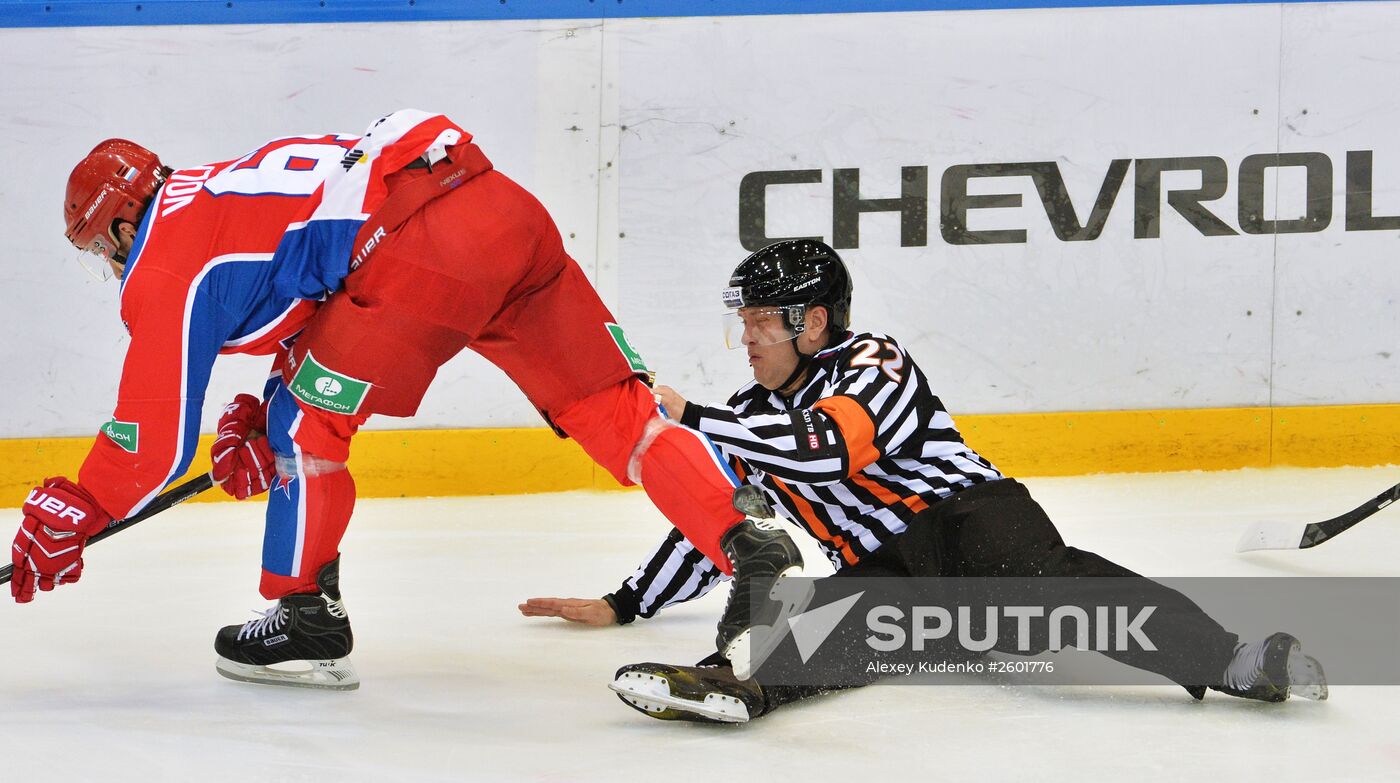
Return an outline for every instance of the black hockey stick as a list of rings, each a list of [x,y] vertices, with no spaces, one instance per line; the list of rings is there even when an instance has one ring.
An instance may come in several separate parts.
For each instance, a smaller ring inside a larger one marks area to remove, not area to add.
[[[159,495],[146,506],[140,513],[124,519],[111,521],[106,528],[90,537],[87,543],[91,544],[102,540],[188,500],[212,487],[214,482],[209,474],[204,474],[179,485]],[[11,581],[13,565],[5,565],[0,571],[0,585]]]
[[[1257,522],[1246,531],[1237,546],[1237,551],[1306,549],[1322,544],[1400,499],[1400,484],[1396,484],[1379,495],[1345,514],[1321,522],[1305,523],[1270,521]]]

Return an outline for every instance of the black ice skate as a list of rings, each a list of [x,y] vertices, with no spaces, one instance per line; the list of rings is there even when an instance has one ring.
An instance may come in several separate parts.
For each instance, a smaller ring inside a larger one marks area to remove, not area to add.
[[[317,582],[321,592],[317,594],[295,594],[284,597],[261,616],[242,625],[225,626],[216,636],[215,649],[219,656],[215,667],[221,675],[234,680],[254,683],[338,690],[352,690],[359,687],[359,678],[347,656],[354,645],[351,629],[338,586],[338,558],[321,568]],[[296,664],[291,668],[271,668],[277,664]]]
[[[726,533],[721,541],[721,547],[733,567],[733,585],[718,628],[717,645],[719,651],[732,665],[734,674],[740,679],[748,679],[790,630],[786,620],[806,609],[814,593],[811,580],[795,580],[787,578],[802,575],[803,559],[795,543],[776,523],[773,512],[757,486],[748,485],[735,490],[734,507],[748,517]]]
[[[1293,695],[1312,700],[1325,700],[1329,694],[1323,669],[1317,660],[1302,653],[1299,641],[1287,633],[1274,633],[1262,641],[1239,644],[1225,674],[1224,684],[1212,686],[1213,689],[1236,697],[1272,702],[1283,702]]]
[[[765,713],[768,709],[762,687],[754,680],[739,680],[728,666],[681,666],[653,663],[641,663],[621,667],[609,686],[625,704],[653,718],[708,723],[744,723]]]

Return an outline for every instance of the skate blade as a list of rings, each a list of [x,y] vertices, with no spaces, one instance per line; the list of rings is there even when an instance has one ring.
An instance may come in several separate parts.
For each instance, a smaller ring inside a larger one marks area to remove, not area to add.
[[[736,677],[747,681],[790,632],[789,619],[805,611],[814,596],[815,589],[811,580],[794,580],[787,578],[800,576],[805,572],[802,565],[792,565],[779,574],[769,592],[769,598],[780,603],[782,607],[772,625],[755,625],[737,635],[722,651],[723,656],[729,661]],[[760,642],[754,645],[755,636]]]
[[[1291,695],[1315,701],[1321,701],[1328,699],[1328,688],[1324,672],[1320,664],[1316,659],[1301,652],[1300,648],[1296,646],[1290,651],[1287,661],[1287,666]]]
[[[624,703],[651,717],[664,720],[698,720],[702,722],[747,723],[750,718],[747,707],[742,700],[728,695],[715,693],[707,694],[703,700],[686,699],[672,693],[668,679],[658,675],[639,672],[626,672],[608,685]]]
[[[342,691],[355,690],[360,686],[360,678],[348,658],[324,660],[293,661],[288,664],[301,665],[296,669],[284,669],[258,665],[240,663],[220,657],[216,662],[216,669],[222,676],[235,681],[279,686]]]

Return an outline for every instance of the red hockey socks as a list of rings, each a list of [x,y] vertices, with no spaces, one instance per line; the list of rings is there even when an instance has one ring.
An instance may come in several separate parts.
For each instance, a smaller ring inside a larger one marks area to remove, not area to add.
[[[637,379],[629,379],[579,401],[552,418],[554,422],[624,486],[640,482],[653,504],[704,554],[727,574],[732,570],[718,543],[724,533],[744,517],[731,506],[732,493],[738,481],[704,435],[663,420],[649,389]]]

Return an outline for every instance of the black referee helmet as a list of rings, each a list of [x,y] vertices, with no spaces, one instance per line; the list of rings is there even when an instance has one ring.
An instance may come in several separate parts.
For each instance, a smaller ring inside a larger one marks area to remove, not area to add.
[[[849,324],[852,284],[847,268],[835,250],[822,241],[809,239],[794,239],[773,243],[751,254],[735,268],[723,296],[726,307],[734,308],[767,305],[780,307],[822,305],[828,307],[833,336],[844,332]],[[788,323],[796,334],[805,330],[805,309],[792,308]]]

